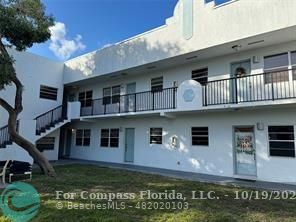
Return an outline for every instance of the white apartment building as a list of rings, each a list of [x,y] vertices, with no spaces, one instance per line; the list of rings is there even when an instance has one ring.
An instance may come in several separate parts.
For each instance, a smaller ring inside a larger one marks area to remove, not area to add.
[[[118,163],[122,163],[246,179],[287,183],[296,183],[296,157],[295,153],[296,115],[296,0],[234,0],[221,4],[216,0],[180,0],[176,6],[173,16],[165,21],[165,25],[105,48],[81,56],[62,63],[51,61],[36,55],[11,51],[16,61],[15,65],[17,72],[25,87],[24,96],[24,109],[19,118],[19,132],[35,144],[48,159],[70,158]],[[7,149],[17,146],[10,142],[7,132],[7,113],[0,108],[0,146]],[[0,96],[13,102],[14,88],[8,86],[5,91],[0,91]]]

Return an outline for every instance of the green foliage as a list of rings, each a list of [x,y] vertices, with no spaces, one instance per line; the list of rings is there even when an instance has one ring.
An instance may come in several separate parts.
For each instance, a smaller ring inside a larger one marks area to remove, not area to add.
[[[31,46],[35,43],[41,43],[47,41],[50,37],[50,32],[48,28],[54,24],[53,17],[45,15],[45,8],[40,0],[0,0],[0,36],[6,40],[12,45],[15,46],[17,50],[22,51]]]
[[[12,75],[14,72],[13,67],[10,65],[13,63],[13,59],[10,57],[5,56],[1,54],[0,55],[0,90],[2,90],[3,89],[5,85],[9,85],[11,81]]]
[[[50,38],[50,34],[49,27],[54,25],[54,21],[53,17],[45,14],[45,8],[40,0],[0,0],[0,42],[1,46],[7,43],[14,48],[19,51],[23,51],[27,48],[32,47],[34,43],[41,43],[46,41]],[[7,50],[2,46],[0,49],[0,90],[4,88],[7,85],[11,83],[11,79],[13,75],[15,75],[13,64],[14,60],[5,51]]]

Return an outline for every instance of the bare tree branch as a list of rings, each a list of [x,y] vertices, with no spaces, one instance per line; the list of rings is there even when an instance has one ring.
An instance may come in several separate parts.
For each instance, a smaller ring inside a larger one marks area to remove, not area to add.
[[[7,110],[8,113],[12,113],[14,110],[14,109],[9,103],[4,100],[5,99],[0,98],[0,105],[6,110]]]

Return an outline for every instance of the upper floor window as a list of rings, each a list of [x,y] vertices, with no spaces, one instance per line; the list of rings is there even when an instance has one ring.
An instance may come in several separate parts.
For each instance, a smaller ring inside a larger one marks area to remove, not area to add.
[[[78,129],[76,132],[76,146],[89,146],[90,144],[91,130],[89,129]]]
[[[215,2],[215,3],[216,6],[229,2],[234,0],[214,0]]]
[[[104,105],[113,104],[119,103],[120,99],[120,86],[114,86],[112,87],[108,87],[103,89],[103,103]]]
[[[162,128],[150,128],[150,144],[162,144]]]
[[[40,98],[52,100],[57,100],[57,97],[58,89],[53,87],[42,85],[40,87]]]
[[[292,52],[291,53],[291,63],[293,71],[293,80],[296,80],[296,51]]]
[[[295,157],[295,153],[294,132],[294,126],[290,125],[292,126],[268,126],[269,144],[270,156],[291,157]]]
[[[204,69],[199,69],[192,71],[192,79],[198,82],[202,85],[206,85],[206,84],[208,81],[208,68],[202,68]]]
[[[39,151],[43,152],[41,151],[48,150],[54,150],[55,144],[55,137],[44,137],[42,138],[36,142],[36,147]]]
[[[151,91],[154,92],[158,92],[163,90],[163,77],[160,77],[156,78],[152,78],[151,81]]]
[[[264,57],[264,72],[266,73],[265,76],[265,84],[272,83],[280,82],[289,81],[289,74],[288,70],[289,62],[289,58],[288,53],[283,53],[281,54],[273,55]]]
[[[119,129],[117,128],[113,129],[101,129],[101,139],[100,146],[103,147],[110,147],[112,148],[119,147]]]
[[[210,2],[213,2],[214,1],[216,6],[229,2],[234,0],[204,0],[206,4]]]
[[[81,107],[88,107],[92,105],[92,93],[93,95],[92,91],[83,91],[85,92],[80,92],[79,95],[79,100],[81,104]]]

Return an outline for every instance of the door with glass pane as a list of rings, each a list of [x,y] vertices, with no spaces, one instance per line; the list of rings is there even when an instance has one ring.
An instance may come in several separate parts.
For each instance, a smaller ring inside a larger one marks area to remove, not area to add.
[[[254,128],[252,127],[235,127],[234,130],[234,144],[235,166],[235,174],[238,175],[245,176],[256,177],[257,172],[256,163],[256,152],[255,143]]]
[[[136,93],[135,95],[136,91],[136,83],[130,83],[126,85],[126,89],[125,104],[125,111],[127,112],[131,112],[136,111],[135,109],[136,107],[136,103],[135,105],[136,99]]]
[[[252,97],[251,92],[252,94],[252,89],[251,80],[249,76],[251,72],[251,62],[250,60],[246,60],[244,61],[236,62],[231,64],[231,77],[233,77],[231,86],[232,86],[231,92],[232,96],[232,102],[237,103],[251,101]]]

